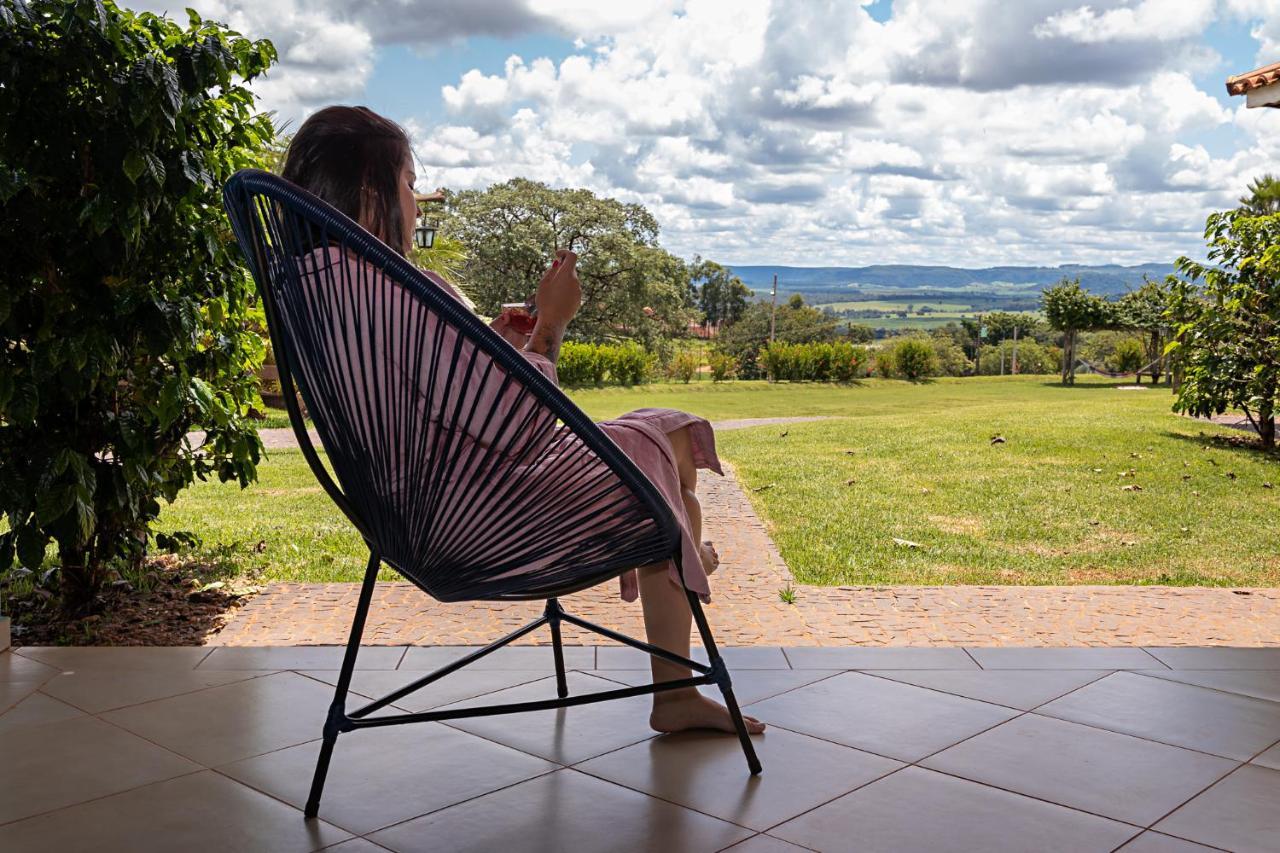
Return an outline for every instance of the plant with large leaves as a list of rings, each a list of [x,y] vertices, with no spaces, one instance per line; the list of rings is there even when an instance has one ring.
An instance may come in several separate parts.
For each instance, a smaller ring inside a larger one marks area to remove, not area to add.
[[[6,258],[0,269],[0,461],[0,569],[40,566],[51,540],[57,547],[64,607],[71,615],[87,612],[113,563],[141,560],[161,505],[190,483],[213,475],[245,485],[254,478],[261,445],[246,413],[255,395],[254,368],[264,355],[261,340],[245,323],[252,286],[221,210],[219,188],[238,168],[262,164],[257,153],[269,147],[274,130],[242,83],[261,75],[277,58],[270,42],[249,40],[191,13],[188,27],[151,14],[132,14],[105,0],[0,0],[0,226]],[[186,437],[193,428],[207,432],[197,447]]]
[[[1183,374],[1174,410],[1205,417],[1239,408],[1258,432],[1264,448],[1276,446],[1275,415],[1280,402],[1280,213],[1256,216],[1247,208],[1211,214],[1207,221],[1208,265],[1183,257],[1176,262],[1179,270],[1192,282],[1202,282],[1202,290],[1191,311],[1183,303],[1195,297],[1183,292],[1173,306],[1191,318],[1179,326],[1169,349],[1179,357]]]

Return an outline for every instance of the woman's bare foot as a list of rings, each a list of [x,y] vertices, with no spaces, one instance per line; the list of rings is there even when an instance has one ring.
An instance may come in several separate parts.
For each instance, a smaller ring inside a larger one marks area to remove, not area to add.
[[[704,696],[695,689],[672,691],[655,698],[655,704],[650,717],[650,727],[659,732],[670,733],[694,729],[709,729],[732,733],[736,731],[731,717],[726,707],[715,701]],[[749,734],[759,734],[765,730],[765,724],[753,717],[742,715]]]
[[[701,544],[700,551],[704,572],[708,575],[714,573],[719,566],[720,560],[712,542],[705,540]]]

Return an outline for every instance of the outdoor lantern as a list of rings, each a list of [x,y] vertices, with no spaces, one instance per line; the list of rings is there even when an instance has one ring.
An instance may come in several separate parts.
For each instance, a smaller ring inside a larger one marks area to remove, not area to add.
[[[419,205],[419,212],[416,220],[414,232],[414,246],[420,249],[429,249],[433,247],[437,226],[436,217],[424,206],[429,203],[440,203],[444,201],[444,193],[440,189],[435,192],[429,194],[415,193],[415,199]]]

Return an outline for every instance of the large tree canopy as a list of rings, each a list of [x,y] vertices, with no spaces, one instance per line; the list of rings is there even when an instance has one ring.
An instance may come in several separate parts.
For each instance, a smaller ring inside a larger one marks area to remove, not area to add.
[[[193,14],[188,28],[151,14],[136,15],[99,0],[0,0],[0,224],[5,256],[0,268],[0,505],[9,529],[0,536],[0,572],[17,560],[30,569],[40,566],[51,539],[58,547],[67,610],[88,610],[112,560],[141,558],[162,500],[170,500],[195,479],[212,475],[244,484],[253,478],[261,444],[246,414],[258,386],[253,372],[264,346],[245,320],[253,288],[221,208],[221,186],[238,168],[257,165],[274,132],[268,117],[254,113],[254,96],[240,83],[261,75],[276,58],[270,42],[249,41]],[[186,437],[195,428],[207,436],[198,448]]]
[[[643,206],[600,197],[585,189],[555,189],[535,181],[516,179],[482,190],[448,194],[443,233],[461,242],[466,254],[459,283],[484,314],[496,314],[502,303],[522,301],[531,296],[557,249],[568,249],[577,253],[584,305],[569,330],[573,338],[595,342],[630,337],[648,342],[659,336],[683,333],[692,314],[688,288],[689,276],[685,263],[661,249],[657,242],[659,230],[656,220]]]
[[[708,325],[718,327],[731,324],[739,320],[747,308],[753,293],[730,269],[712,261],[695,257],[690,269],[690,286],[691,294],[702,315],[703,322]]]

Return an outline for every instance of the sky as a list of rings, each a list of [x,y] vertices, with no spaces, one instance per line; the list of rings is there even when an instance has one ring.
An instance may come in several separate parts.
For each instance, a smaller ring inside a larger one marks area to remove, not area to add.
[[[1009,264],[1169,262],[1181,254],[1203,256],[1203,221],[1211,211],[1233,206],[1251,178],[1280,169],[1280,110],[1252,109],[1226,94],[1225,77],[1280,60],[1280,0],[725,0],[179,0],[123,0],[126,7],[176,15],[187,5],[253,38],[272,39],[281,63],[253,87],[261,104],[295,129],[313,110],[332,103],[363,104],[403,124],[413,140],[421,188],[479,189],[518,176],[643,204],[656,214],[667,250],[727,263],[821,266],[909,263],[974,267]]]

